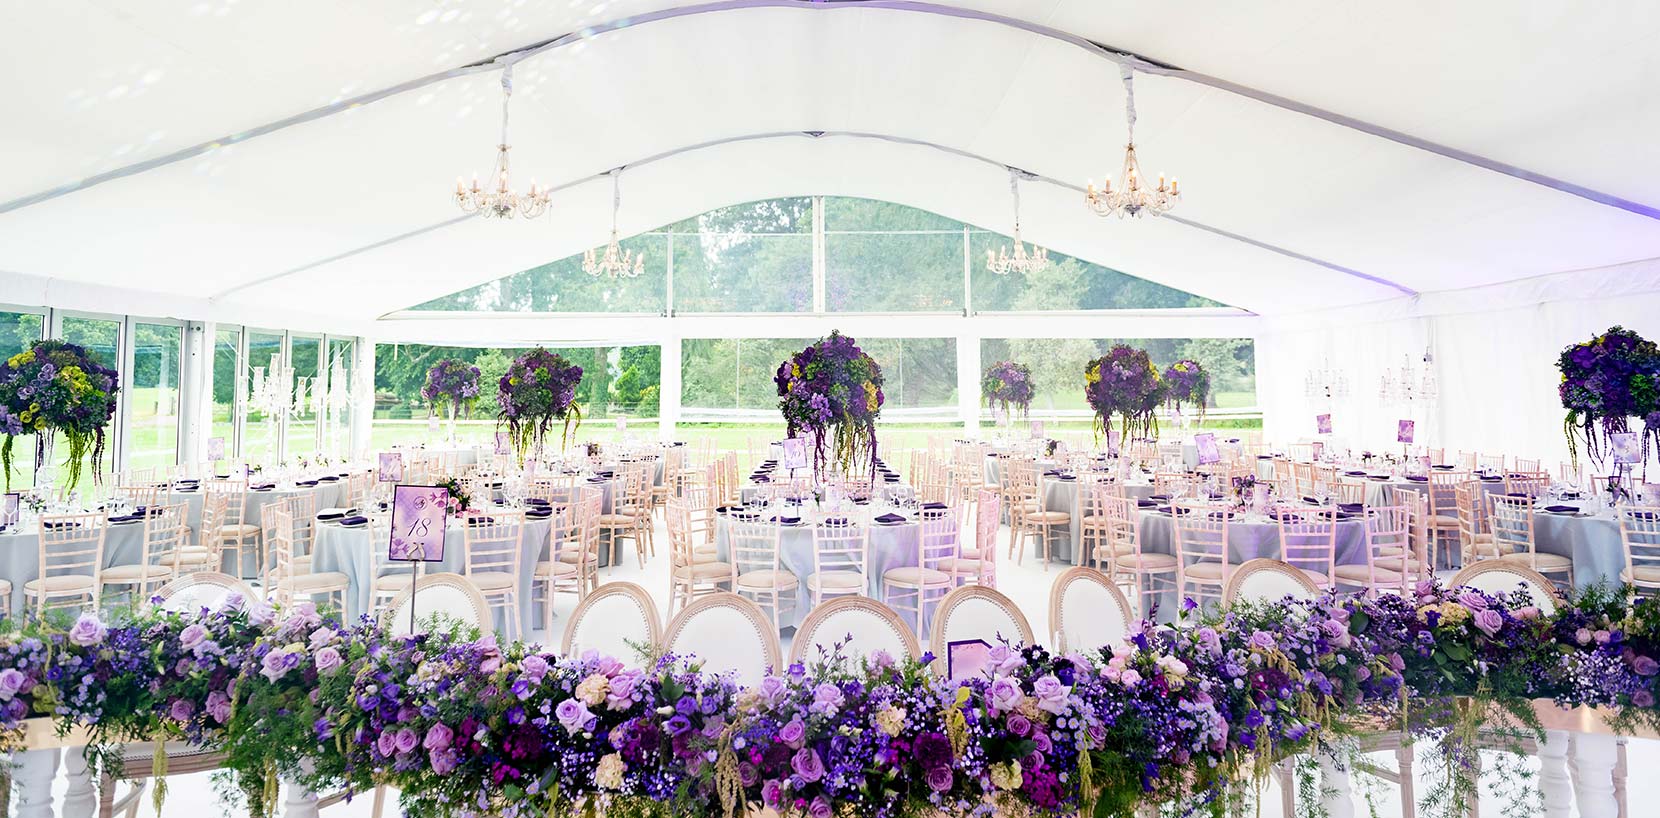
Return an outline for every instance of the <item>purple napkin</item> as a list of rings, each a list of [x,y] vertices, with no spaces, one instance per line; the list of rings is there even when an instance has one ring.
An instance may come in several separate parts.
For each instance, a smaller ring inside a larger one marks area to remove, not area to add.
[[[1428,476],[1414,475],[1408,475],[1403,479],[1413,482],[1428,482],[1429,480]]]
[[[887,524],[893,524],[905,522],[905,517],[892,513],[887,513],[875,518],[875,522]]]
[[[1366,472],[1359,470],[1344,471],[1345,476],[1365,476]]]
[[[145,515],[137,513],[108,517],[108,523],[121,523],[138,521],[143,519]]]
[[[1167,501],[1171,499],[1169,494],[1151,494],[1146,498],[1153,501]]]
[[[316,516],[316,520],[325,522],[330,521],[343,519],[346,515],[345,513],[336,511],[337,512],[326,512],[320,513]]]
[[[297,481],[295,486],[302,487],[313,487],[318,485],[318,480],[307,480],[305,481]]]
[[[1364,503],[1338,503],[1338,510],[1351,513],[1360,513],[1364,511]]]
[[[547,506],[551,505],[547,499],[538,497],[525,498],[525,504],[530,505],[543,506]]]
[[[1150,498],[1137,499],[1137,504],[1138,508],[1152,508],[1157,506],[1157,502]]]
[[[763,483],[770,483],[770,477],[763,475],[755,475],[751,477],[752,482]]]
[[[336,476],[324,476],[319,478],[316,482],[338,482],[340,478]]]
[[[368,523],[368,519],[360,515],[353,515],[342,518],[338,523],[343,526],[353,526],[364,525]]]
[[[526,518],[536,518],[538,519],[550,517],[553,512],[553,508],[546,506],[526,510]]]
[[[942,510],[947,508],[947,504],[940,502],[929,502],[921,505],[921,509],[940,509]]]
[[[1500,476],[1494,476],[1483,475],[1479,479],[1484,482],[1499,482],[1504,479]]]
[[[608,478],[598,476],[587,478],[587,482],[592,483],[603,483],[608,482]]]
[[[275,488],[275,484],[262,484],[250,486],[250,491],[257,491],[261,492],[273,490]]]
[[[784,525],[796,525],[801,522],[801,518],[797,516],[774,516],[771,521]]]
[[[479,526],[491,524],[495,522],[491,517],[481,515],[469,516],[466,522],[470,525]]]
[[[1574,513],[1580,511],[1577,507],[1562,505],[1552,505],[1544,507],[1543,511],[1557,513]]]

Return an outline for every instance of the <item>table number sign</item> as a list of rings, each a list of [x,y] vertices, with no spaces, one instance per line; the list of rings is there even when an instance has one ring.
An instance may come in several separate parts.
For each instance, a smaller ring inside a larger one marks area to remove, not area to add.
[[[401,453],[379,453],[378,460],[377,481],[384,483],[396,483],[401,481],[403,477],[403,465]]]
[[[1197,454],[1197,464],[1202,465],[1215,464],[1221,462],[1221,456],[1217,441],[1214,433],[1201,433],[1194,437]]]
[[[508,432],[503,431],[499,431],[495,433],[494,448],[494,454],[499,455],[506,455],[511,453],[509,442]]]
[[[1403,419],[1398,421],[1397,442],[1406,444],[1410,444],[1414,442],[1415,432],[1415,421],[1406,419]]]
[[[1332,434],[1333,430],[1331,413],[1324,413],[1315,416],[1317,433],[1320,434]]]
[[[212,437],[207,440],[206,457],[207,461],[216,462],[225,459],[225,437]]]
[[[0,505],[0,524],[7,525],[15,525],[20,521],[21,496],[20,492],[5,493],[3,501]]]
[[[781,466],[787,470],[804,469],[808,468],[807,455],[807,440],[803,438],[789,438],[781,442]]]
[[[1107,433],[1107,453],[1111,456],[1118,456],[1120,447],[1120,435],[1118,431],[1109,429]]]
[[[444,556],[445,534],[449,502],[449,490],[439,486],[396,486],[394,490],[388,548],[388,559],[394,561],[429,562],[442,560]]]
[[[1614,463],[1620,465],[1629,465],[1641,462],[1640,448],[1638,434],[1629,432],[1611,434],[1610,439]]]
[[[947,648],[947,678],[951,681],[983,676],[990,667],[990,655],[991,645],[982,639],[949,641]]]
[[[1315,441],[1311,443],[1311,457],[1313,462],[1319,462],[1323,460],[1325,455],[1325,443],[1322,441]]]

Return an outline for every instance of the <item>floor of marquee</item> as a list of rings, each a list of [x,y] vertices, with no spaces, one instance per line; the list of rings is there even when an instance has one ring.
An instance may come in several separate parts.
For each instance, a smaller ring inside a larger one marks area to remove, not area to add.
[[[998,589],[1020,605],[1039,641],[1048,639],[1048,596],[1055,577],[1067,567],[1056,561],[1045,570],[1029,546],[1024,564],[1016,564],[1007,558],[1008,529],[1004,526],[999,537]],[[668,537],[662,521],[658,519],[655,534],[659,554],[642,569],[632,551],[632,543],[625,543],[620,567],[601,569],[601,581],[631,581],[649,589],[666,617],[669,584],[666,553]],[[170,777],[163,814],[172,816],[222,813],[209,773]],[[1660,777],[1642,776],[1638,771],[1660,767],[1660,741],[1631,740],[1628,747],[1628,803],[1636,805],[1660,801]],[[563,624],[577,603],[573,597],[561,595],[555,606],[555,617],[552,634],[541,633],[539,611],[529,640],[557,646],[563,637]],[[1401,815],[1397,789],[1380,781],[1373,789],[1373,802],[1378,816]],[[367,794],[353,801],[329,807],[324,814],[330,818],[367,818],[371,813],[371,797]],[[1273,781],[1263,784],[1261,816],[1279,815],[1280,794]],[[1485,791],[1480,813],[1483,818],[1501,818],[1505,805],[1495,793]],[[1434,762],[1429,746],[1420,746],[1417,757],[1420,795],[1423,789],[1423,772]],[[1355,816],[1370,814],[1358,775],[1355,796]],[[146,792],[138,813],[147,818],[157,815]],[[67,784],[61,769],[53,791],[60,802]],[[385,815],[399,815],[395,792],[389,795]],[[1386,767],[1394,767],[1392,755],[1378,755],[1377,760]],[[784,653],[788,654],[790,631],[783,638]],[[1492,781],[1484,781],[1484,791],[1492,786]],[[1644,814],[1640,807],[1629,814]]]

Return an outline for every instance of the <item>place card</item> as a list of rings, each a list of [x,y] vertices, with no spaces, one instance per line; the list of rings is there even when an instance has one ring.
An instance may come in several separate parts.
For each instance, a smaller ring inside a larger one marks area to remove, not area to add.
[[[1209,432],[1197,434],[1194,439],[1197,452],[1197,465],[1203,465],[1215,464],[1221,462],[1221,456],[1215,434]]]
[[[1333,430],[1332,423],[1332,417],[1330,413],[1323,413],[1315,416],[1317,434],[1332,434]]]
[[[780,442],[781,456],[781,467],[789,471],[808,468],[807,447],[807,440],[803,438],[790,438]]]
[[[1315,441],[1311,443],[1311,459],[1316,462],[1322,461],[1325,454],[1325,443],[1322,441]]]
[[[225,459],[225,437],[212,437],[207,440],[206,451],[206,459],[211,462],[216,462]]]
[[[449,490],[440,486],[396,486],[394,492],[389,532],[388,559],[394,561],[441,561],[444,555],[445,535],[449,501]]]
[[[1032,439],[1041,439],[1045,437],[1045,423],[1042,421],[1032,421],[1030,424],[1030,435]]]
[[[1403,419],[1398,421],[1397,442],[1409,444],[1414,443],[1415,431],[1415,421],[1407,419]]]
[[[379,453],[378,458],[377,481],[384,483],[399,483],[403,478],[403,463],[401,453],[393,452],[391,453]]]

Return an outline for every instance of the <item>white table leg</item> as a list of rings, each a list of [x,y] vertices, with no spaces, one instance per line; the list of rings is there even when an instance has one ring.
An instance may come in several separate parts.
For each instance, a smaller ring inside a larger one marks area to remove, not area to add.
[[[1573,767],[1577,802],[1581,818],[1617,818],[1618,810],[1613,787],[1613,774],[1617,759],[1616,739],[1612,736],[1584,733],[1575,736]]]
[[[1538,756],[1541,762],[1540,786],[1545,818],[1569,818],[1573,797],[1573,787],[1568,774],[1569,736],[1565,731],[1547,730],[1544,734],[1544,741],[1538,745]]]
[[[1617,759],[1613,777],[1613,788],[1617,806],[1618,818],[1628,818],[1627,780],[1629,771],[1627,754],[1628,746],[1628,739],[1622,737],[1617,740]]]
[[[1320,802],[1323,813],[1327,818],[1353,818],[1353,803],[1349,771],[1327,752],[1317,750],[1316,754],[1321,775]]]
[[[26,751],[17,756],[14,777],[18,808],[17,813],[18,818],[54,818],[52,788],[59,762],[59,749]]]
[[[65,796],[62,813],[65,818],[92,818],[97,812],[98,802],[92,773],[82,747],[73,747],[65,750],[64,765],[68,780],[68,789]]]
[[[283,818],[318,818],[319,814],[318,800],[317,796],[304,786],[297,782],[291,781],[283,781],[288,793],[283,806]]]

